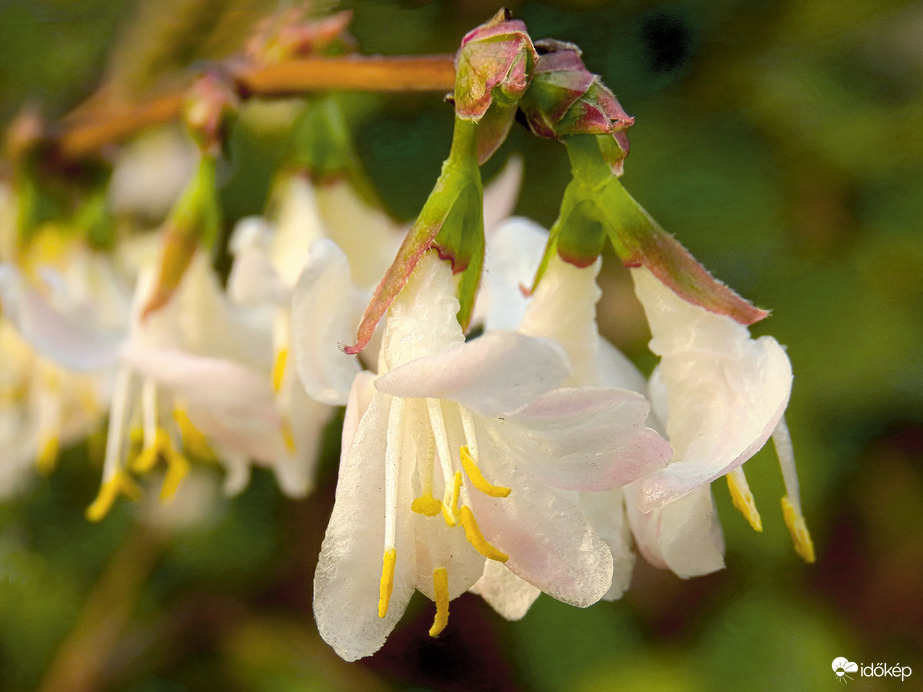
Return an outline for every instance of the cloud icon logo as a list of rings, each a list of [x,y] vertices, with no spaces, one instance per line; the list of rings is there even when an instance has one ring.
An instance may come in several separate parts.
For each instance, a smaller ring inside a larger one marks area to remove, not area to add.
[[[832,668],[837,677],[838,681],[845,682],[854,679],[847,673],[854,673],[858,672],[859,668],[858,664],[850,661],[844,657],[838,657],[832,661]]]

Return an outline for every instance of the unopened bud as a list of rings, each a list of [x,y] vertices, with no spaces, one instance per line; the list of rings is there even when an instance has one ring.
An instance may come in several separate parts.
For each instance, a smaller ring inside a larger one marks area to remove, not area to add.
[[[600,148],[614,173],[621,175],[623,161],[628,152],[629,145],[626,131],[635,121],[626,113],[611,90],[604,85],[598,76],[588,71],[580,56],[580,49],[573,44],[547,38],[536,43],[539,54],[531,85],[519,105],[530,127],[537,136],[559,139],[569,135],[582,134],[607,135],[606,139],[600,141]]]
[[[214,156],[219,153],[226,134],[228,122],[239,106],[239,98],[227,80],[214,73],[206,73],[195,82],[187,93],[183,111],[183,118],[188,130],[203,153]]]
[[[269,17],[259,25],[256,32],[247,43],[245,50],[246,57],[258,63],[274,63],[308,56],[327,55],[340,55],[352,52],[356,49],[356,40],[348,33],[347,28],[352,18],[352,11],[348,10],[314,20],[306,18],[308,7],[302,7],[291,9],[285,9]]]
[[[480,120],[494,101],[499,100],[507,104],[516,103],[528,87],[537,55],[523,21],[510,19],[506,10],[501,10],[491,20],[468,33],[463,39],[461,47],[456,56],[456,73],[455,104],[458,117],[470,120]]]

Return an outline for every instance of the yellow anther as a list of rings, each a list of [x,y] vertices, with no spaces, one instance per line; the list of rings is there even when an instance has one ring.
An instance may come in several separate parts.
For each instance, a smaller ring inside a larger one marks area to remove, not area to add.
[[[85,511],[85,516],[89,521],[98,522],[109,512],[119,494],[123,494],[130,499],[135,500],[140,496],[141,490],[125,472],[120,470],[110,479],[103,484],[96,499]]]
[[[430,494],[425,494],[413,500],[411,507],[412,511],[429,517],[433,517],[439,514],[442,507],[442,503]]]
[[[184,449],[197,457],[204,459],[212,459],[214,456],[205,436],[191,421],[185,411],[179,407],[175,407],[173,411],[173,417],[180,431]]]
[[[54,469],[56,465],[60,450],[60,444],[57,436],[52,435],[45,440],[39,453],[36,458],[36,466],[39,472],[44,475],[50,475]]]
[[[781,503],[784,521],[790,532],[794,545],[796,551],[806,562],[811,563],[815,562],[815,554],[813,542],[803,516],[795,508],[790,501],[787,496],[781,498]]]
[[[160,496],[160,500],[164,502],[172,498],[178,488],[180,483],[190,470],[191,466],[188,460],[181,454],[171,448],[167,453],[166,456],[168,466],[161,489]]]
[[[143,429],[139,427],[135,427],[130,430],[129,435],[129,440],[131,445],[139,447],[143,444],[144,434]]]
[[[459,470],[455,475],[452,489],[450,495],[447,491],[447,496],[442,505],[442,513],[447,525],[451,527],[458,524],[458,519],[457,515],[458,507],[458,502],[462,480],[462,475]]]
[[[132,460],[131,467],[133,471],[139,474],[147,473],[153,469],[161,455],[165,455],[170,446],[169,436],[163,428],[158,427],[152,444],[142,449],[140,453]]]
[[[287,419],[283,419],[281,426],[281,433],[288,453],[293,454],[296,452],[296,445],[293,432],[290,423]]]
[[[488,558],[500,562],[507,562],[508,556],[487,542],[480,530],[472,512],[467,506],[462,506],[460,512],[460,520],[465,532],[466,538],[469,542],[479,553]]]
[[[449,598],[447,569],[444,567],[439,567],[433,573],[433,582],[435,595],[436,613],[433,624],[429,631],[429,635],[435,638],[444,630],[448,623],[450,598]]]
[[[275,392],[279,392],[283,383],[288,355],[288,348],[281,348],[277,354],[272,369],[272,385]]]
[[[506,487],[496,486],[487,481],[481,472],[466,446],[460,447],[460,457],[465,472],[475,487],[483,493],[493,497],[504,498],[510,494],[511,489]]]
[[[760,532],[763,530],[761,518],[755,504],[755,500],[749,487],[742,469],[739,467],[726,475],[729,490],[734,507],[746,518],[750,525],[755,531]]]
[[[396,551],[393,547],[384,552],[383,559],[383,564],[380,585],[380,594],[378,608],[378,614],[380,618],[384,618],[387,614],[391,595],[393,588],[394,575],[396,560]]]

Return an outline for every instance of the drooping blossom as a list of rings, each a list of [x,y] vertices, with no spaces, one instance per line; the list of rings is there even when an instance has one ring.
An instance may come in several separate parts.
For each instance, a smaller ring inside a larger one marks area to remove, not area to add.
[[[547,341],[508,331],[491,332],[467,343],[455,318],[459,306],[449,264],[427,252],[390,309],[373,389],[370,374],[357,377],[347,408],[336,502],[322,549],[315,580],[315,614],[321,635],[348,661],[372,654],[382,645],[416,588],[436,602],[433,637],[447,625],[449,602],[480,579],[488,562],[501,563],[513,574],[560,600],[583,607],[596,601],[608,591],[612,576],[611,552],[574,505],[558,493],[555,487],[608,489],[632,481],[664,463],[668,454],[664,441],[643,425],[649,406],[637,393],[556,388],[568,373],[560,348]]]

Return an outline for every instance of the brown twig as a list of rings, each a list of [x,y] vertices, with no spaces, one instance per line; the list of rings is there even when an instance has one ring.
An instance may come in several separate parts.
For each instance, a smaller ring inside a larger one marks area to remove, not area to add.
[[[352,55],[341,58],[306,58],[265,65],[242,64],[225,68],[242,97],[275,97],[323,91],[416,92],[450,92],[454,86],[455,74],[452,54],[405,57],[361,56]],[[119,142],[150,126],[170,121],[180,114],[183,104],[183,93],[174,92],[144,103],[106,106],[90,105],[76,108],[73,116],[65,119],[56,138],[57,148],[63,158],[70,160],[79,159],[99,150],[108,144]]]

